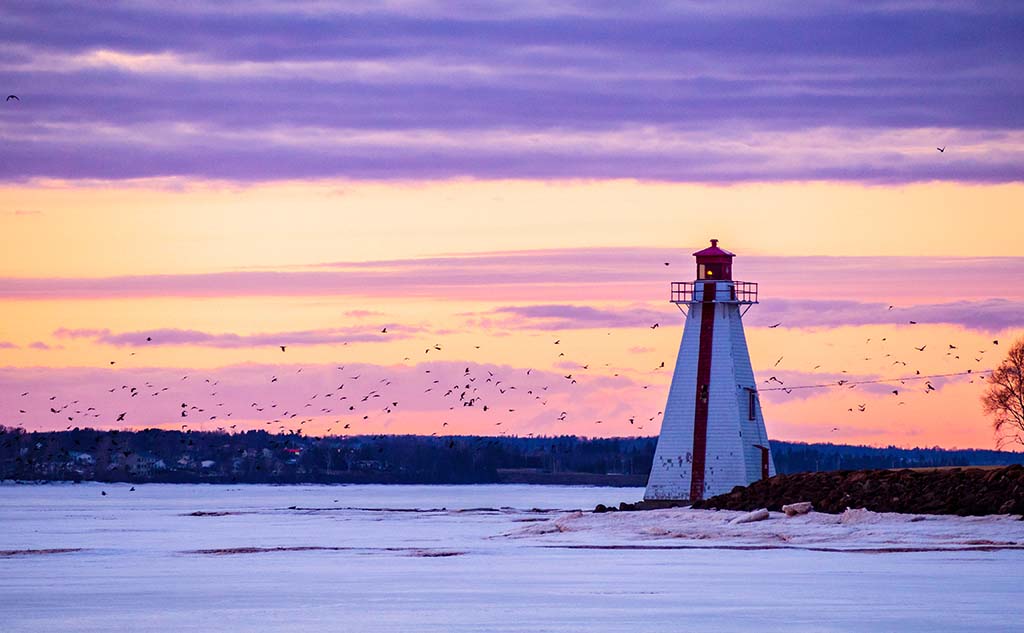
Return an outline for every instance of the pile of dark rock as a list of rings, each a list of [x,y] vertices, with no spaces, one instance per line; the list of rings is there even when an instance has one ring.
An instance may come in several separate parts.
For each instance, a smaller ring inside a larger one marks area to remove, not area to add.
[[[622,502],[617,506],[607,506],[603,504],[599,504],[595,507],[594,512],[601,513],[619,511],[638,511],[663,509],[675,507],[689,507],[691,504],[687,501],[659,500],[642,500],[634,503]]]
[[[693,508],[749,511],[762,508],[780,512],[783,505],[810,501],[817,512],[840,513],[849,508],[864,508],[872,511],[920,514],[948,514],[964,516],[998,514],[1024,514],[1024,465],[994,468],[970,468],[840,471],[778,475],[693,504]]]

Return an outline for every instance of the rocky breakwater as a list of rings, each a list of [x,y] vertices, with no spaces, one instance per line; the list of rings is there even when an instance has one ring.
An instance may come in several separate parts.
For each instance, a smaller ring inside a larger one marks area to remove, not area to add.
[[[948,514],[966,516],[997,514],[1024,514],[1024,465],[994,468],[967,468],[842,471],[782,475],[755,482],[745,487],[736,487],[731,492],[693,503],[693,508],[740,510],[749,511],[764,508],[780,512],[783,505],[810,501],[817,512],[840,513],[849,508],[864,508],[872,511],[923,514]]]

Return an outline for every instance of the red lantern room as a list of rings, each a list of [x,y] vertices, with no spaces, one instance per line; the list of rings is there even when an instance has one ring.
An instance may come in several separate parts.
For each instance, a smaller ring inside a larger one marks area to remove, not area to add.
[[[697,265],[697,280],[732,280],[732,259],[736,256],[732,252],[719,248],[717,239],[710,239],[711,246],[694,253]]]

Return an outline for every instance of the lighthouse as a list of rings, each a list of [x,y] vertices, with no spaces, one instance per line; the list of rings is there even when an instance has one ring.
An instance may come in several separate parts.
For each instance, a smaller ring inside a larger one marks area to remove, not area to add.
[[[672,282],[670,299],[685,315],[684,327],[653,463],[645,494],[645,500],[698,500],[730,491],[734,487],[772,476],[775,472],[741,318],[758,300],[756,283],[733,280],[733,253],[719,247],[718,240],[712,239],[711,246],[695,253],[697,279],[692,282]]]

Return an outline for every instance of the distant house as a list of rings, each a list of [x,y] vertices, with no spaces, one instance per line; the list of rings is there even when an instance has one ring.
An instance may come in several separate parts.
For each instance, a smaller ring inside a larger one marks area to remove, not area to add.
[[[199,463],[202,469],[210,469],[216,467],[216,462],[213,460],[203,460]]]
[[[385,463],[377,460],[359,460],[352,463],[353,470],[368,471],[381,471],[385,469]]]
[[[144,453],[142,454],[134,454],[128,459],[127,464],[129,471],[133,474],[144,477],[152,476],[155,472],[166,470],[167,466],[163,460],[152,454]]]
[[[70,451],[69,456],[74,463],[82,465],[91,465],[95,464],[95,458],[90,453],[74,451]]]

